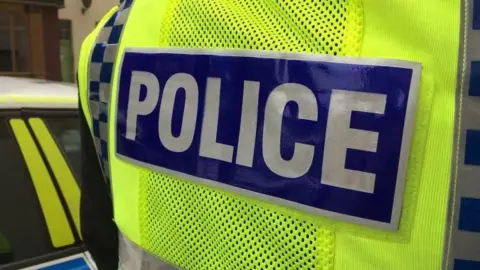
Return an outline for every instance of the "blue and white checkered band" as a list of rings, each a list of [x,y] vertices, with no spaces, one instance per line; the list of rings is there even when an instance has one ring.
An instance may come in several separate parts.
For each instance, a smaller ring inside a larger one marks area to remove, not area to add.
[[[461,270],[480,269],[480,159],[480,0],[464,0],[462,39],[462,53],[460,54],[461,70],[457,92],[457,124],[453,171],[452,192],[450,199],[452,213],[450,217],[447,238],[447,250],[446,254],[447,264],[446,269]]]
[[[109,121],[108,111],[110,99],[111,87],[113,72],[117,56],[118,46],[122,32],[132,5],[133,0],[125,0],[120,6],[118,10],[110,17],[98,34],[91,56],[89,68],[88,83],[88,87],[89,107],[92,119],[94,140],[101,167],[108,185],[110,181],[110,172],[108,150],[108,119]]]

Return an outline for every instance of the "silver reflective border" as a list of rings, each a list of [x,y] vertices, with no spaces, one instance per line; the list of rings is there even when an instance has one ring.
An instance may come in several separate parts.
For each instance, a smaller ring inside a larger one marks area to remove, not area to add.
[[[119,269],[124,270],[132,270],[136,269],[147,270],[174,270],[181,269],[177,267],[170,264],[147,251],[128,239],[128,238],[121,233],[119,235]]]

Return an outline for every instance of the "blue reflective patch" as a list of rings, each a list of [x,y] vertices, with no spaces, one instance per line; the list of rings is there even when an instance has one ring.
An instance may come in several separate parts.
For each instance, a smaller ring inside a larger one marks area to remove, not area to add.
[[[95,137],[99,137],[100,135],[100,124],[99,120],[94,119],[92,122],[93,129],[93,133]]]
[[[110,83],[111,82],[113,67],[113,63],[104,63],[103,62],[102,67],[100,74],[100,82],[106,83]]]
[[[96,44],[94,47],[92,54],[92,60],[90,60],[94,63],[102,63],[104,58],[105,50],[106,52],[106,45],[104,44]]]
[[[480,269],[480,263],[479,261],[463,260],[457,259],[454,261],[454,265],[453,269],[456,270],[476,270]]]
[[[124,7],[125,9],[130,7],[132,5],[133,1],[134,0],[124,0],[123,5],[124,3]]]
[[[98,92],[100,89],[100,82],[91,81],[90,83],[90,87],[91,91],[89,97],[90,99],[95,101],[99,101],[99,96]]]
[[[469,87],[469,96],[475,96],[480,97],[480,61],[473,61],[471,64],[470,80]]]
[[[376,60],[326,57],[317,55],[260,53],[229,55],[219,52],[212,55],[190,51],[146,51],[132,50],[125,53],[121,69],[116,120],[116,151],[118,156],[160,172],[167,171],[181,177],[214,185],[308,211],[379,227],[394,229],[398,226],[416,102],[420,67],[417,63],[389,60]]]
[[[101,152],[103,156],[107,156],[108,154],[108,147],[107,142],[103,141],[101,141]]]
[[[464,231],[476,232],[480,232],[480,199],[472,198],[462,198],[461,200],[460,209],[458,229]]]
[[[78,270],[91,270],[91,269],[86,262],[84,258],[79,258],[75,259],[59,263],[44,267],[40,268],[37,269],[39,270],[73,270],[71,269]]]
[[[112,27],[110,37],[109,35],[108,43],[110,44],[114,43],[118,43],[120,41],[120,37],[123,29],[123,25],[116,25]]]
[[[473,3],[473,15],[472,28],[475,30],[480,30],[480,0],[474,0]]]
[[[463,162],[467,165],[473,165],[480,166],[480,130],[466,130],[465,156],[465,161]]]

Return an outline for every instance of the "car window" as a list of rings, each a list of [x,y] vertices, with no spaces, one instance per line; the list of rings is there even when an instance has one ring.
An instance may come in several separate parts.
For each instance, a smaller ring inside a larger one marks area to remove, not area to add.
[[[0,265],[8,263],[12,261],[13,261],[13,253],[11,247],[7,238],[1,232],[0,235]]]
[[[79,121],[78,117],[71,116],[65,117],[55,116],[57,117],[41,117],[44,121],[61,150],[64,154],[72,170],[79,185],[80,185],[81,165],[81,142]]]
[[[9,124],[9,118],[0,116],[0,199],[0,265],[6,263],[28,259],[38,256],[44,255],[55,251],[52,245],[43,215],[33,183],[19,147]]]

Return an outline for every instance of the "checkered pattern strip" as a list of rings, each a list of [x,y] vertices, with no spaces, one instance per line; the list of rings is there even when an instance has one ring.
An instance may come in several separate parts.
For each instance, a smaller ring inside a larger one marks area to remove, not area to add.
[[[120,6],[118,10],[110,17],[98,34],[91,56],[89,65],[88,86],[89,108],[92,119],[93,133],[97,154],[106,180],[109,185],[110,182],[110,172],[108,152],[108,125],[109,117],[108,113],[112,83],[113,71],[117,57],[118,46],[124,25],[126,22],[133,0],[125,0]]]
[[[466,50],[465,67],[465,72],[463,82],[463,91],[459,91],[460,96],[458,110],[461,115],[460,128],[460,136],[458,140],[459,151],[457,157],[458,164],[455,172],[459,176],[454,178],[455,192],[454,217],[450,241],[451,247],[449,254],[449,269],[460,270],[480,269],[480,153],[480,0],[465,0],[465,4],[468,9],[468,15],[465,19],[467,23],[467,38],[465,46]]]

